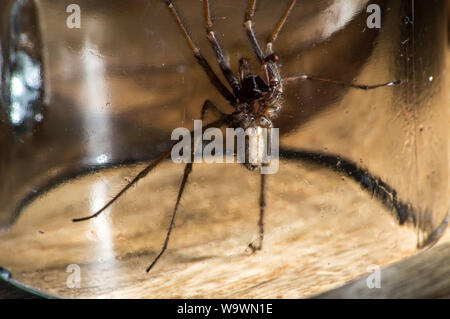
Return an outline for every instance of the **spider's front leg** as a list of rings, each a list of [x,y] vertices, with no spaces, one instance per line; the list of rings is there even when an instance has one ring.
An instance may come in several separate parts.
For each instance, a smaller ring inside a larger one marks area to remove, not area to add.
[[[201,52],[198,46],[195,44],[182,21],[181,17],[178,12],[171,0],[164,0],[173,18],[191,50],[197,61],[202,68],[209,79],[211,83],[219,92],[223,97],[233,105],[238,102],[233,93],[231,93],[218,77],[210,65]],[[235,81],[231,79],[234,75],[228,70],[226,70],[227,66],[225,61],[221,66],[224,73],[226,77],[230,80]],[[206,1],[205,6],[205,15],[209,18],[209,5]],[[221,54],[221,49],[219,44],[214,41],[213,45],[217,45],[218,50],[215,54]],[[234,88],[234,82],[229,84]]]
[[[216,36],[212,20],[211,15],[209,0],[203,0],[205,17],[205,24],[207,36],[208,39],[216,56],[219,65],[225,78],[233,90],[234,95],[238,94],[240,90],[240,86],[238,80],[232,71],[229,63],[225,57],[221,46]]]
[[[254,52],[258,58],[261,64],[266,63],[266,58],[274,53],[272,48],[273,44],[277,39],[279,34],[283,28],[292,10],[296,3],[296,0],[291,0],[283,15],[275,27],[267,41],[267,55],[265,55],[260,46],[256,37],[253,27],[253,21],[256,9],[256,0],[249,0],[248,8],[247,9],[244,20],[244,26],[246,30],[247,36],[250,43]]]

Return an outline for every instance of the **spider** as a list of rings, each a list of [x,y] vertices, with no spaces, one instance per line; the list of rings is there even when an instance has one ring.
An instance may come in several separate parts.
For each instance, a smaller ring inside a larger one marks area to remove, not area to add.
[[[248,8],[245,14],[244,23],[244,28],[251,46],[261,66],[261,74],[250,73],[249,62],[246,58],[240,58],[238,72],[236,76],[224,54],[220,43],[216,36],[212,19],[209,0],[203,0],[203,4],[206,34],[222,73],[227,82],[228,87],[221,81],[192,39],[184,24],[172,0],[164,0],[170,13],[184,37],[193,55],[213,86],[235,110],[230,114],[225,114],[210,100],[205,101],[201,110],[202,121],[209,110],[219,118],[205,126],[203,130],[211,127],[248,128],[273,128],[273,123],[283,106],[282,100],[284,85],[297,80],[318,81],[363,90],[370,90],[386,86],[394,86],[406,82],[399,80],[373,85],[355,84],[303,74],[285,78],[281,76],[279,59],[278,55],[274,52],[273,47],[289,16],[297,1],[291,0],[267,41],[265,51],[261,47],[255,35],[253,24],[256,6],[256,0],[249,0]],[[408,204],[398,200],[396,191],[379,177],[373,175],[353,162],[337,155],[298,150],[280,149],[280,156],[287,160],[300,160],[310,162],[343,173],[360,184],[362,188],[378,199],[388,208],[394,211],[400,225],[409,222],[416,226],[417,212]],[[161,249],[146,270],[148,272],[152,269],[167,249],[183,193],[187,184],[193,165],[192,161],[186,164],[167,233]],[[171,154],[174,142],[171,147],[137,174],[131,181],[97,212],[90,216],[73,219],[74,222],[85,221],[96,217],[111,205],[131,187],[144,177]],[[264,234],[264,217],[266,205],[266,197],[267,175],[261,173],[259,203],[259,218],[258,225],[259,235],[257,241],[249,244],[249,248],[254,252],[262,249]],[[243,163],[246,168],[253,171],[265,164],[260,161],[256,163],[247,162]]]

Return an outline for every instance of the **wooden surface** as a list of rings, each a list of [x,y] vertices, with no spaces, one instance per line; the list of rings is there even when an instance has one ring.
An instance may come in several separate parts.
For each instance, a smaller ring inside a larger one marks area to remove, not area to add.
[[[187,190],[169,249],[150,275],[144,271],[161,245],[176,191],[175,181],[180,179],[181,167],[165,162],[158,174],[143,182],[113,208],[105,218],[82,224],[69,224],[70,219],[79,216],[90,208],[83,191],[89,193],[88,181],[67,189],[81,196],[82,202],[75,203],[64,187],[44,197],[29,209],[45,212],[47,216],[24,215],[6,238],[2,238],[4,250],[8,255],[8,268],[14,269],[13,277],[53,296],[74,297],[150,298],[288,298],[309,297],[336,287],[366,274],[372,265],[383,267],[417,253],[415,247],[416,237],[413,229],[397,226],[390,215],[368,195],[358,191],[358,187],[325,170],[318,172],[309,167],[301,168],[285,164],[277,175],[270,182],[269,202],[266,223],[266,236],[264,250],[252,256],[245,248],[256,237],[257,207],[256,193],[258,177],[235,165],[218,169],[214,166],[202,165],[193,173],[191,186]],[[66,285],[68,274],[65,269],[71,264],[79,264],[82,276],[81,288],[69,289]],[[58,204],[53,207],[49,203],[60,203],[63,197],[66,210],[62,215]],[[115,182],[130,174],[128,169]],[[112,234],[104,231],[114,225]],[[40,258],[45,246],[46,259]],[[219,174],[222,169],[227,173],[225,178]],[[105,171],[102,175],[105,182],[108,175]],[[332,184],[335,191],[328,191]],[[448,240],[448,232],[442,243]],[[150,204],[153,210],[145,209]],[[148,219],[141,218],[144,212]],[[220,176],[222,183],[216,184]],[[242,187],[248,190],[242,194]]]
[[[76,297],[115,297],[206,298],[210,297],[259,298],[282,298],[311,296],[365,274],[371,264],[385,265],[415,253],[416,236],[412,229],[397,226],[391,216],[357,186],[328,171],[285,164],[269,183],[266,235],[263,251],[253,255],[248,252],[247,245],[256,238],[258,174],[252,174],[238,165],[197,165],[186,193],[169,249],[152,272],[148,275],[145,270],[162,243],[165,233],[182,168],[166,162],[150,178],[143,181],[103,217],[87,223],[71,224],[70,219],[83,215],[90,210],[91,179],[96,177],[83,178],[75,187],[69,185],[53,191],[32,204],[28,210],[42,212],[38,215],[25,213],[7,236],[2,236],[3,252],[8,255],[6,267],[12,271],[14,278],[53,296]],[[82,276],[80,289],[69,289],[66,285],[68,274],[65,269],[71,264],[79,264]],[[117,175],[117,171],[103,172],[101,185],[120,185],[124,178],[130,175],[130,170],[126,169],[117,177],[109,180],[110,175]],[[80,201],[75,201],[71,194],[76,194]],[[61,214],[61,205],[66,210]],[[46,258],[41,258],[44,251]]]

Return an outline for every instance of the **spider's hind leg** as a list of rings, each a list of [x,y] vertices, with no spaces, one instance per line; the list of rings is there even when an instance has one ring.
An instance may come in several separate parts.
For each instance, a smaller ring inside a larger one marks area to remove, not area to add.
[[[191,162],[186,164],[182,180],[178,194],[174,210],[172,216],[168,231],[162,248],[158,254],[147,269],[145,270],[148,272],[151,270],[167,249],[170,238],[171,233],[173,229],[175,222],[176,214],[177,214],[182,195],[186,186],[188,179],[189,176],[192,171],[192,168],[193,164],[191,159]]]
[[[147,176],[151,171],[170,155],[173,145],[165,152],[156,159],[149,164],[142,170],[124,187],[110,200],[100,209],[93,214],[89,216],[79,218],[75,218],[71,221],[75,222],[79,222],[84,221],[95,218],[98,216],[119,199],[123,194],[140,180]]]
[[[258,224],[259,230],[259,237],[256,243],[252,242],[247,246],[251,249],[252,253],[253,253],[262,249],[263,242],[264,236],[264,216],[266,205],[266,187],[267,175],[265,174],[261,174],[261,178],[259,204],[260,212]]]
[[[176,203],[172,215],[171,221],[162,247],[160,251],[152,262],[149,266],[146,271],[148,272],[151,270],[167,249],[171,234],[175,224],[175,219],[178,211],[182,196],[188,182],[188,178],[192,172],[193,162],[193,158],[195,150],[195,141],[192,142],[193,146],[191,150],[191,161],[186,164],[184,171],[183,176],[178,193]],[[201,112],[201,120],[204,120],[209,109],[210,110],[219,115],[219,120],[211,123],[203,128],[203,131],[210,127],[213,127],[213,125],[222,125],[226,121],[227,115],[218,109],[216,105],[212,102],[210,100],[206,100],[203,105]]]

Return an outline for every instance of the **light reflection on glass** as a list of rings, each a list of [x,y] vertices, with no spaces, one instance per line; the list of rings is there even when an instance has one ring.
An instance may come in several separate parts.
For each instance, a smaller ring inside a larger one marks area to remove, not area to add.
[[[96,242],[92,249],[95,251],[93,253],[100,262],[105,262],[108,266],[108,268],[114,269],[113,265],[115,261],[114,244],[109,217],[110,209],[106,209],[102,214],[92,220],[93,233],[95,234]],[[107,190],[107,185],[102,181],[94,183],[91,187],[90,204],[91,212],[95,212],[102,208],[104,204],[108,201]]]
[[[87,157],[92,165],[107,163],[112,148],[110,136],[111,132],[109,111],[102,107],[108,103],[107,94],[107,86],[105,82],[105,68],[102,57],[94,45],[88,39],[85,44],[82,60],[84,69],[84,75],[85,79],[84,86],[84,92],[86,99],[85,111],[83,121],[85,128]]]

